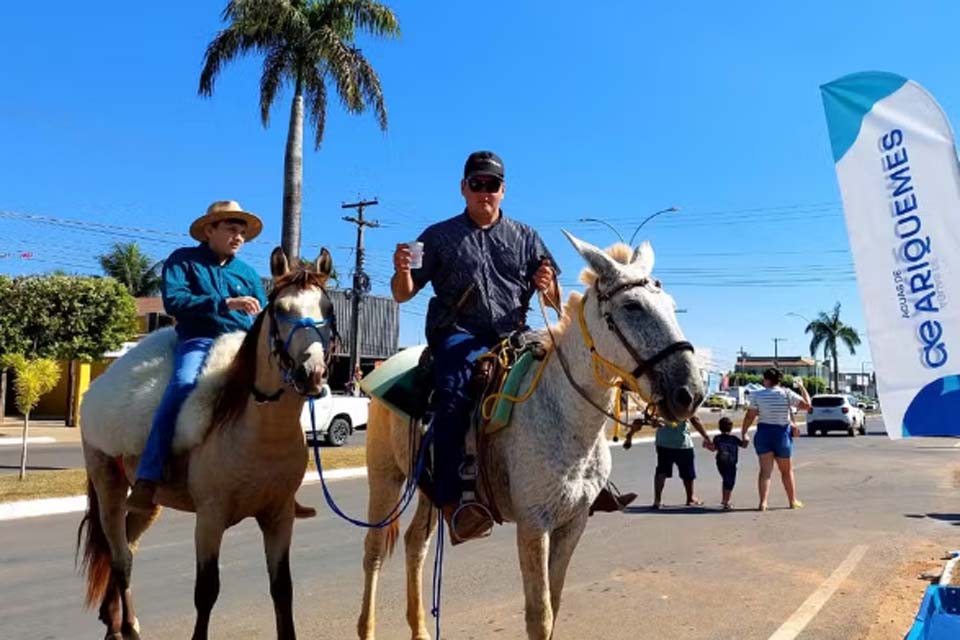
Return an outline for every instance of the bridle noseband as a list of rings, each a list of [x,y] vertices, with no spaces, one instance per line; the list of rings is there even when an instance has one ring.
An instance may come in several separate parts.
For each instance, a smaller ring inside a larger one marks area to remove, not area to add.
[[[615,335],[633,359],[636,365],[631,374],[635,379],[652,373],[655,366],[673,354],[684,351],[695,352],[694,346],[688,341],[678,341],[669,345],[649,358],[643,358],[638,351],[629,341],[621,330],[609,310],[604,311],[603,304],[610,301],[617,294],[625,290],[638,287],[647,287],[652,283],[648,277],[637,280],[629,281],[620,284],[606,292],[602,291],[597,283],[597,307],[607,326]],[[659,287],[659,281],[652,281],[655,286]],[[587,294],[581,304],[585,305]]]
[[[329,367],[332,357],[331,344],[339,337],[336,327],[336,320],[331,307],[329,316],[318,321],[311,317],[295,318],[278,313],[271,302],[266,310],[270,323],[270,338],[273,346],[271,352],[277,359],[284,383],[293,384],[293,371],[296,366],[296,362],[289,352],[289,348],[294,335],[300,330],[314,331],[319,337],[324,350],[325,366]],[[282,386],[272,394],[268,394],[261,391],[254,386],[250,389],[256,403],[261,404],[278,401],[283,394],[284,390]],[[280,321],[293,326],[284,341],[280,334],[279,325]],[[317,396],[299,394],[309,398],[322,397],[323,392]]]

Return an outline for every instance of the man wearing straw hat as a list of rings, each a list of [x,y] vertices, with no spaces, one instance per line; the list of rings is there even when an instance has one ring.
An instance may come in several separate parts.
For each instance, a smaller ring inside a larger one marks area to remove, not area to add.
[[[216,338],[225,333],[249,329],[266,301],[260,276],[253,268],[235,257],[243,245],[261,233],[263,225],[258,216],[243,210],[237,201],[216,201],[190,225],[190,235],[200,243],[196,246],[177,249],[164,261],[161,288],[165,312],[176,320],[177,343],[174,356],[173,373],[154,417],[150,433],[137,470],[137,479],[127,502],[130,511],[152,512],[157,485],[162,481],[164,465],[171,449],[176,422],[181,406],[195,386],[198,375]]]

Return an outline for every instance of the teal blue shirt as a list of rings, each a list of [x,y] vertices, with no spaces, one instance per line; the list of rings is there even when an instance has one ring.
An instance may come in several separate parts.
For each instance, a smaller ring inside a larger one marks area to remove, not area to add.
[[[692,439],[687,421],[683,421],[679,423],[667,423],[657,428],[655,442],[656,446],[674,449],[692,449],[694,445]]]
[[[171,254],[164,264],[162,275],[162,297],[166,313],[176,319],[176,330],[181,340],[196,338],[215,338],[227,332],[250,329],[254,318],[245,312],[228,310],[225,303],[228,298],[247,296],[258,298],[262,307],[266,305],[266,298],[260,277],[252,267],[234,257],[221,265],[218,257],[204,242],[196,246],[178,249]]]

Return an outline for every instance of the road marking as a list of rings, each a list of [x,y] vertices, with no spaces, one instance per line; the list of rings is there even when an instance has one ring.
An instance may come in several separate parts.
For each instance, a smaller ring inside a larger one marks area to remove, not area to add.
[[[847,577],[850,575],[867,551],[867,545],[857,545],[841,564],[820,586],[793,614],[774,634],[770,636],[769,640],[792,640],[797,637],[817,614]]]
[[[955,444],[952,446],[955,448],[960,448],[960,442],[959,442]]]
[[[10,436],[0,437],[0,446],[21,446],[23,442],[22,437]],[[54,443],[57,441],[52,437],[41,436],[37,437],[27,437],[27,444],[47,444]]]

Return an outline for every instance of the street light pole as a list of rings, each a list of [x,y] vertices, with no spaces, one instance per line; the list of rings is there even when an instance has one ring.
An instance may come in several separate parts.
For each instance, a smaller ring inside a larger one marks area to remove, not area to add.
[[[774,337],[772,339],[774,343],[775,348],[774,353],[774,359],[773,363],[774,367],[778,367],[778,344],[782,341],[786,341],[786,338],[780,338]]]
[[[605,221],[597,218],[580,218],[578,222],[585,223],[597,223],[605,225],[615,233],[621,242],[625,242],[622,236],[617,229]]]
[[[819,378],[820,369],[820,365],[816,355],[813,353],[814,365],[814,377]],[[787,312],[786,315],[789,316],[794,316],[800,318],[805,321],[809,325],[811,322],[807,317],[801,314],[794,312]]]
[[[637,227],[631,237],[629,245],[632,247],[635,239],[640,230],[647,222],[661,214],[669,212],[678,212],[681,210],[676,205],[668,208],[657,211],[653,213],[643,220]]]

